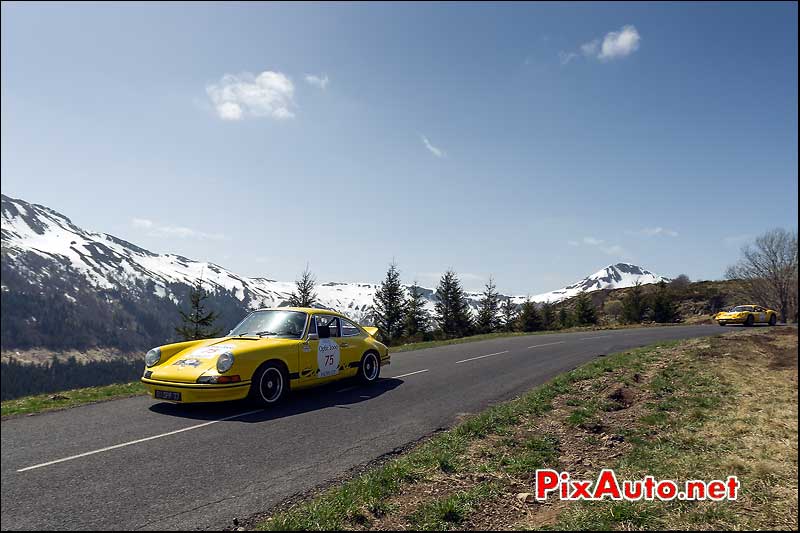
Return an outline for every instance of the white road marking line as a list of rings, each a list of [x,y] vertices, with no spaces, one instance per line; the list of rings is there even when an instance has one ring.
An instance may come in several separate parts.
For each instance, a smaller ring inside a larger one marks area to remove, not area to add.
[[[503,351],[495,353],[479,356],[459,361],[458,361],[454,364],[458,364],[466,362],[484,358],[503,354],[508,353],[508,350],[504,351]]]
[[[559,342],[555,342],[537,345],[529,346],[528,349],[536,348],[546,346],[552,345],[561,344],[565,343],[567,341],[557,341]]]
[[[216,423],[233,419],[261,412],[264,410],[259,409],[215,420],[173,431],[149,437],[115,445],[84,453],[52,461],[20,469],[16,472],[22,472],[44,467],[67,461],[124,447],[188,431],[211,425]]]
[[[396,379],[413,375],[429,371],[429,369],[423,369],[425,370],[421,370],[409,373],[396,376],[394,376],[389,379]]]

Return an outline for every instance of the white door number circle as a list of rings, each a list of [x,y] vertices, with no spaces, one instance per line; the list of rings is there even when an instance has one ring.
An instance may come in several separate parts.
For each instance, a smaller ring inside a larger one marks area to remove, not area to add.
[[[329,338],[325,338],[319,340],[318,355],[317,354],[319,371],[318,378],[333,376],[339,373],[340,353],[339,345],[333,340]]]

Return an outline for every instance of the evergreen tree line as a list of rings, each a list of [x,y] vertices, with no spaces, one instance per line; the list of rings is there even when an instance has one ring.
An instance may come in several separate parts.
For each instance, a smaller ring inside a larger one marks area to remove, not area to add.
[[[392,263],[375,296],[373,307],[373,322],[378,327],[381,340],[390,345],[425,340],[445,339],[500,332],[529,332],[558,329],[580,325],[589,325],[597,323],[597,312],[588,295],[582,294],[577,297],[574,310],[548,303],[538,304],[529,299],[519,304],[498,293],[494,280],[490,278],[486,284],[476,310],[471,309],[468,298],[456,273],[451,268],[443,274],[434,292],[435,304],[432,315],[424,306],[422,290],[415,281],[407,290],[401,283],[397,264]]]
[[[143,364],[140,360],[119,359],[81,363],[72,357],[65,361],[59,361],[54,357],[50,362],[43,364],[23,363],[15,359],[2,362],[0,375],[2,400],[14,399],[22,396],[62,391],[78,388],[130,382],[138,379],[142,376]]]
[[[646,294],[641,284],[637,283],[629,289],[623,298],[620,306],[614,306],[617,310],[613,311],[619,321],[630,324],[648,321],[660,323],[669,323],[679,321],[680,315],[677,304],[678,292],[683,289],[680,285],[671,286],[661,280],[652,294]]]

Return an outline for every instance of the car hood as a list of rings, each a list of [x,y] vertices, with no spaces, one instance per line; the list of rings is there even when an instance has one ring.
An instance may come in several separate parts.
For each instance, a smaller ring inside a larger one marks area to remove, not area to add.
[[[154,368],[150,379],[186,383],[195,383],[200,376],[206,373],[217,374],[216,365],[219,355],[229,351],[234,354],[234,358],[247,356],[249,354],[267,349],[281,347],[298,342],[297,340],[268,338],[242,337],[228,337],[205,340],[177,352],[162,363]],[[243,380],[250,379],[250,376],[242,376]],[[234,374],[236,364],[234,363]]]

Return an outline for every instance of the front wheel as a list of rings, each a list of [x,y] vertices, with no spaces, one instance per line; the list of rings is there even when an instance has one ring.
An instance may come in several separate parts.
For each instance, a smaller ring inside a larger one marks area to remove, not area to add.
[[[274,363],[268,363],[257,370],[253,377],[249,395],[250,400],[263,407],[271,406],[280,402],[285,396],[289,388],[287,376],[285,370],[280,366]]]
[[[769,322],[769,326],[775,326],[777,321],[776,317],[777,316],[773,314],[770,318],[768,324]]]
[[[359,366],[358,377],[359,381],[363,383],[370,384],[375,382],[378,380],[380,373],[380,360],[378,355],[374,352],[368,352],[363,355]]]
[[[744,323],[744,326],[749,327],[753,326],[754,322],[754,318],[753,315],[748,315]]]

